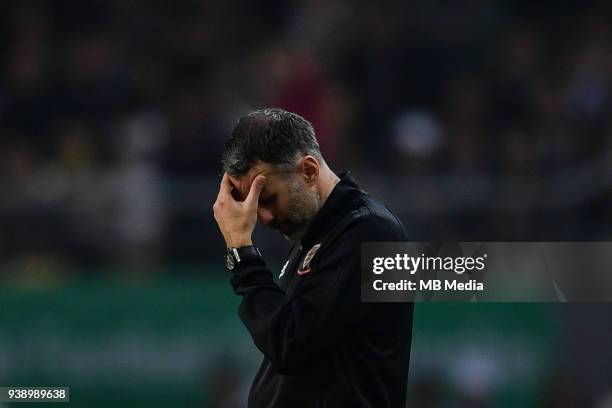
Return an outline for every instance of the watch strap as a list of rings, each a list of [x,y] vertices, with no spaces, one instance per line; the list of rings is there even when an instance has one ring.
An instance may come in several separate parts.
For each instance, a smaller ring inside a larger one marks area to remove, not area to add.
[[[237,247],[228,247],[225,256],[226,268],[228,271],[235,272],[238,267],[245,264],[245,260],[263,261],[261,254],[257,247],[250,245],[251,246]]]
[[[258,248],[253,245],[248,246],[240,247],[237,248],[233,247],[228,248],[228,252],[229,250],[238,264],[243,259],[249,257],[257,257],[261,258],[262,256]]]

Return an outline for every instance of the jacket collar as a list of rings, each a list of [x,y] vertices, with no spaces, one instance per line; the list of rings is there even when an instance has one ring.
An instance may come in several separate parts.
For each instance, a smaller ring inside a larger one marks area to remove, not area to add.
[[[335,222],[342,218],[345,212],[343,209],[347,209],[350,197],[355,191],[359,191],[359,188],[349,171],[337,174],[340,180],[333,189],[321,208],[315,216],[312,222],[301,241],[302,247],[306,248],[314,245],[314,240],[330,226],[335,224]]]

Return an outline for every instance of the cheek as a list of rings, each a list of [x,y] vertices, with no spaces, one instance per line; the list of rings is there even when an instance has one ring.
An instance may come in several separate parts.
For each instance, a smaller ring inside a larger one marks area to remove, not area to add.
[[[271,210],[277,219],[281,220],[286,220],[290,214],[287,213],[290,211],[289,202],[286,200],[278,200],[280,201],[276,202],[274,206],[272,206]]]
[[[279,219],[283,219],[283,215],[281,211],[279,210],[279,206],[277,205],[270,205],[272,206],[268,206],[268,209],[273,216],[273,218],[277,220]]]

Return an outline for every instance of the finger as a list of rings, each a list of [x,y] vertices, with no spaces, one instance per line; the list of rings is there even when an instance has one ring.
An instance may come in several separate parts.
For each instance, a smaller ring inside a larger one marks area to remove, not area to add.
[[[225,172],[221,181],[219,193],[219,197],[226,197],[224,198],[232,197],[232,194],[231,194],[233,187],[230,181],[229,176],[226,171],[226,174]]]
[[[266,177],[262,175],[258,175],[253,181],[251,185],[250,190],[246,199],[245,202],[248,205],[257,205],[258,199],[259,201],[259,196],[264,186],[266,181]]]
[[[240,184],[238,180],[234,177],[230,175],[228,176],[231,187],[232,185],[232,189],[231,193],[234,200],[240,202],[244,201],[244,197],[243,197],[241,192],[237,186]]]

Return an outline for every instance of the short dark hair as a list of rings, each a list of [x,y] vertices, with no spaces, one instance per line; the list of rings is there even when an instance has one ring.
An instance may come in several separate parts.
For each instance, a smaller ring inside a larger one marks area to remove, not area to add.
[[[244,176],[257,161],[274,164],[281,171],[290,172],[296,164],[296,154],[308,154],[323,161],[312,124],[301,116],[278,108],[268,108],[250,112],[240,118],[225,146],[222,158],[223,170],[233,176]]]

